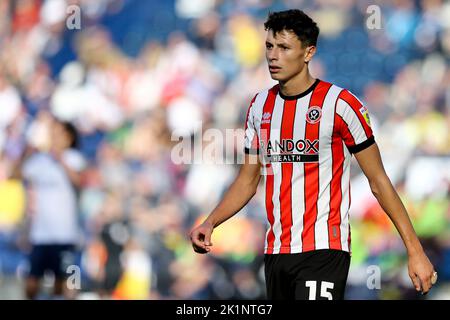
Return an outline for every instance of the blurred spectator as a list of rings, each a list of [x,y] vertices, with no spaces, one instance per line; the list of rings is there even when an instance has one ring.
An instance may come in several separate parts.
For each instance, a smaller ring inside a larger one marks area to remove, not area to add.
[[[64,284],[66,276],[67,267],[75,262],[73,256],[75,247],[79,242],[77,193],[76,189],[80,186],[80,173],[84,166],[83,158],[76,150],[78,136],[75,128],[69,123],[50,118],[46,120],[47,140],[40,145],[26,147],[25,153],[15,168],[14,176],[21,175],[28,185],[28,213],[30,221],[30,241],[31,245],[29,274],[26,281],[26,297],[33,300],[39,295],[39,282],[47,271],[52,271],[54,278],[54,288],[53,295],[58,296],[66,294]],[[37,151],[31,151],[34,146]]]

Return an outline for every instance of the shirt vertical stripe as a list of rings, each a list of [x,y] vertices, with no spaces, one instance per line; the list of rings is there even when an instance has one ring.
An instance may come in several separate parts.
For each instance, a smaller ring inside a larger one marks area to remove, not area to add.
[[[304,163],[304,168],[305,176],[304,180],[305,184],[305,201],[304,228],[302,232],[302,250],[305,251],[315,250],[315,226],[318,210],[317,204],[319,193],[319,162],[315,163]],[[332,84],[321,81],[314,90],[310,102],[310,107],[315,106],[322,108],[323,103],[326,95]],[[319,131],[320,121],[314,124],[305,122],[305,138],[312,142],[319,138]]]
[[[265,201],[267,217],[270,225],[266,235],[267,251],[266,253],[271,254],[273,249],[275,236],[273,230],[274,222],[275,222],[273,213],[274,205],[272,198],[274,190],[274,175],[271,164],[265,164],[265,178],[266,184]],[[278,87],[276,86],[269,90],[263,109],[262,114],[268,113],[272,114],[273,112],[275,102],[275,98],[277,94]],[[260,132],[260,140],[264,142],[264,147],[265,149],[269,140],[270,142],[271,126],[271,120],[268,122],[261,123]],[[263,154],[260,156],[264,156]]]
[[[291,242],[291,251],[301,252],[302,246],[303,217],[305,211],[304,192],[305,194],[304,185],[304,167],[302,163],[297,163],[293,166],[292,185],[292,201],[293,225],[291,229],[291,233],[292,237]],[[305,124],[306,114],[312,94],[311,92],[309,94],[297,100],[294,129],[293,135],[295,141],[301,140],[305,140]]]
[[[337,114],[336,111],[337,100],[336,99],[334,115],[334,122],[332,138],[332,180],[330,186],[330,213],[328,221],[329,248],[338,250],[342,249],[341,230],[341,213],[342,191],[341,184],[343,172],[344,156],[344,147],[342,138],[339,133],[340,118]]]
[[[317,216],[315,226],[315,234],[319,235],[315,240],[315,249],[325,249],[329,248],[329,239],[332,239],[336,232],[332,233],[330,238],[329,231],[328,222],[330,215],[330,203],[331,199],[330,186],[333,177],[332,164],[332,140],[334,117],[334,108],[341,89],[336,86],[331,86],[324,100],[322,107],[322,116],[320,122],[319,138],[320,142],[319,159],[319,191],[317,203]],[[340,243],[340,237],[336,240]]]
[[[281,244],[280,253],[290,253],[291,249],[292,207],[292,185],[293,163],[281,163],[281,182],[279,199],[281,208],[280,209],[281,217],[280,217],[282,229],[281,238]],[[293,138],[293,130],[295,119],[297,100],[285,100],[283,108],[283,114],[282,118],[280,139],[281,141]],[[284,153],[288,153],[286,149]]]

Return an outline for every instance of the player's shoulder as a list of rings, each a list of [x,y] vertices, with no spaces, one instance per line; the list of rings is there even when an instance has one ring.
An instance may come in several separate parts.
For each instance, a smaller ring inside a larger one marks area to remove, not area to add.
[[[336,103],[339,104],[347,104],[351,106],[352,107],[357,107],[363,105],[363,103],[357,95],[349,89],[330,82],[322,81],[325,83],[329,85],[331,85],[330,90],[332,89],[339,94],[336,95]]]
[[[256,93],[256,94],[254,97],[255,101],[259,96],[259,99],[263,98],[267,98],[270,95],[277,95],[279,90],[279,84],[276,84],[276,85],[269,87],[267,87]]]
[[[276,96],[278,92],[278,84],[271,87],[265,88],[259,91],[254,94],[250,103],[250,107],[254,106],[254,108],[262,108],[269,97],[271,95]]]
[[[333,93],[337,94],[337,99],[340,99],[342,94],[346,93],[350,93],[350,91],[349,90],[334,83],[329,81],[327,81],[320,79],[319,83],[321,87],[326,88],[330,94],[330,92],[335,92]]]

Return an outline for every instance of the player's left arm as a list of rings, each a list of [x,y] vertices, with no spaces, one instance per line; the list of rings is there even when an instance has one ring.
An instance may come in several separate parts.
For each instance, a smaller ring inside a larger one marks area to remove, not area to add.
[[[358,163],[368,180],[372,192],[397,229],[405,245],[408,255],[408,265],[409,275],[417,291],[422,291],[422,293],[426,293],[430,290],[432,285],[431,280],[434,270],[434,268],[424,251],[416,234],[409,217],[408,213],[385,171],[382,161],[378,146],[375,143],[365,149],[354,154]]]

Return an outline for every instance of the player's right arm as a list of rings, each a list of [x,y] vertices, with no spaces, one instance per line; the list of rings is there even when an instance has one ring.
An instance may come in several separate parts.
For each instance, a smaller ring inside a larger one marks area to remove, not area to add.
[[[212,245],[211,240],[211,234],[215,228],[233,216],[242,209],[255,194],[260,180],[260,174],[261,164],[257,155],[249,154],[245,154],[245,161],[241,166],[237,176],[220,202],[214,210],[208,216],[203,223],[193,229],[190,234],[190,237],[194,251],[198,253],[205,253],[209,252]]]

